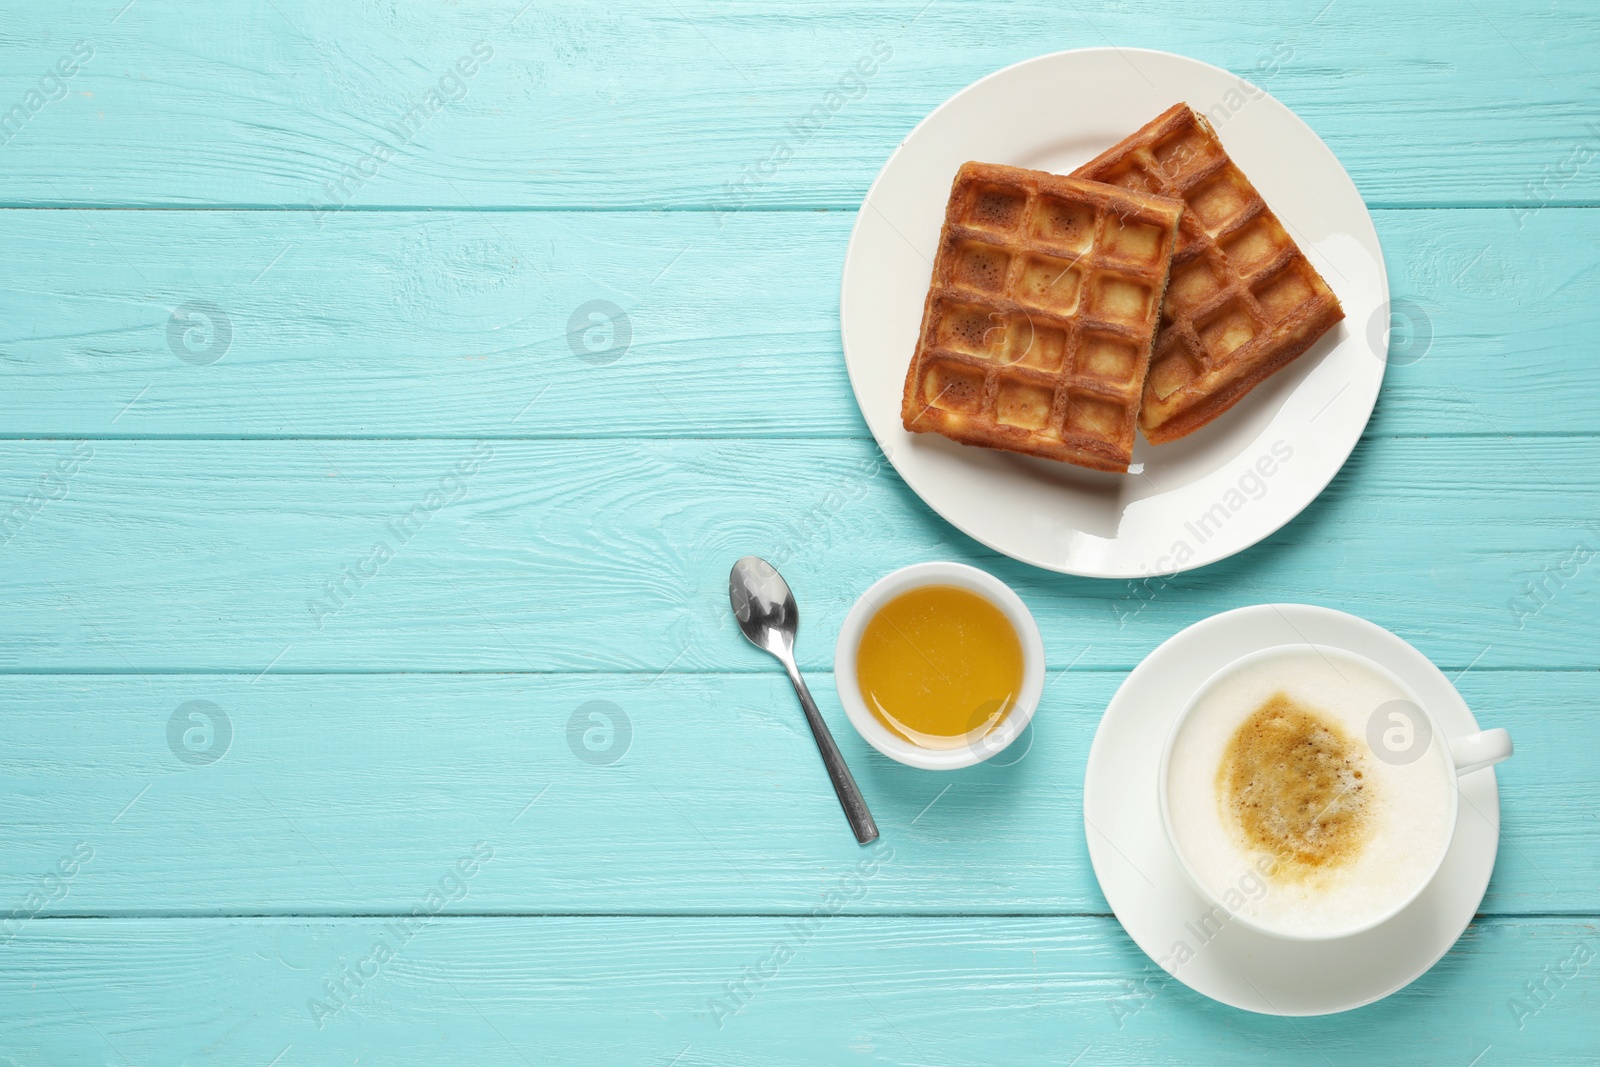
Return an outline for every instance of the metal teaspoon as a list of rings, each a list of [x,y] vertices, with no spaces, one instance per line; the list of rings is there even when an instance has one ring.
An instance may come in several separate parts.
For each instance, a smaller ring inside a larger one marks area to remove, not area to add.
[[[730,574],[729,591],[733,612],[746,639],[780,659],[796,692],[841,805],[860,845],[872,842],[880,833],[794,661],[793,646],[798,624],[797,604],[789,587],[773,566],[759,557],[747,556],[737,561]]]

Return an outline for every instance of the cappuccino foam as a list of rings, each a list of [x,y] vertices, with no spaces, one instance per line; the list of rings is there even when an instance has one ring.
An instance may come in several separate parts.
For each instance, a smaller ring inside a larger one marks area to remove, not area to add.
[[[1438,737],[1428,737],[1428,750],[1404,765],[1376,757],[1368,743],[1369,722],[1378,709],[1409,698],[1391,679],[1359,661],[1330,650],[1294,649],[1244,665],[1215,683],[1190,712],[1174,741],[1167,779],[1169,816],[1177,843],[1195,876],[1233,913],[1242,913],[1272,930],[1323,937],[1368,924],[1410,896],[1433,871],[1450,838],[1454,773]]]

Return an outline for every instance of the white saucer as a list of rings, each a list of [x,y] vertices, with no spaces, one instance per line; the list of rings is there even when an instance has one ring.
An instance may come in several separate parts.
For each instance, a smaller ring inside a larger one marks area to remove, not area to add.
[[[1359,193],[1330,149],[1282,103],[1227,71],[1181,56],[1148,50],[1103,48],[1048,54],[1002,70],[964,89],[928,116],[893,153],[865,198],[847,252],[841,291],[841,336],[855,396],[875,439],[908,485],[944,519],[995,550],[1039,567],[1086,576],[1129,577],[1177,573],[1222,559],[1260,541],[1301,512],[1338,472],[1365,428],[1384,374],[1389,331],[1388,286],[1378,237]],[[1347,318],[1292,364],[1267,380],[1217,421],[1180,441],[1153,448],[1140,438],[1134,449],[1135,474],[1102,474],[1061,463],[960,445],[934,434],[910,434],[900,424],[900,401],[906,369],[915,344],[952,177],[967,159],[1068,172],[1182,99],[1210,117],[1225,146],[1341,300]]]
[[[1229,922],[1205,942],[1192,929],[1212,909],[1191,886],[1163,830],[1157,799],[1157,769],[1166,735],[1190,695],[1220,666],[1256,650],[1293,641],[1328,645],[1363,655],[1389,669],[1412,689],[1452,737],[1479,731],[1474,717],[1449,680],[1421,653],[1387,630],[1351,615],[1318,606],[1284,604],[1247,607],[1215,615],[1176,634],[1148,655],[1119,688],[1100,723],[1089,756],[1084,791],[1085,828],[1091,861],[1104,896],[1129,935],[1150,957],[1190,988],[1222,1003],[1259,1013],[1294,1016],[1329,1014],[1359,1007],[1395,992],[1423,974],[1446,953],[1469,924],[1488,886],[1497,850],[1500,823],[1497,784],[1492,767],[1459,778],[1461,805],[1456,835],[1436,878],[1414,903],[1391,920],[1365,933],[1333,942],[1289,942]],[[1172,963],[1180,941],[1194,954],[1183,963]]]

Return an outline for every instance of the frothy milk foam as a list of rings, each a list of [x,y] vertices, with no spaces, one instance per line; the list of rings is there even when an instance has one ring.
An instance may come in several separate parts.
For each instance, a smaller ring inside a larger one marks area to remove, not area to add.
[[[1293,649],[1246,664],[1217,682],[1191,711],[1175,738],[1168,768],[1168,811],[1174,836],[1193,873],[1231,913],[1242,913],[1268,928],[1310,936],[1327,936],[1369,924],[1410,895],[1433,871],[1449,839],[1455,773],[1436,735],[1422,756],[1402,766],[1376,757],[1367,743],[1368,724],[1376,708],[1408,697],[1393,681],[1363,663],[1330,650]]]

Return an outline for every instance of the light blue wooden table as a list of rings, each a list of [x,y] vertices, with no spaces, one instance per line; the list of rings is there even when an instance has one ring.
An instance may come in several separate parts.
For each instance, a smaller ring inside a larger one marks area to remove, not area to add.
[[[1168,1064],[1591,1064],[1600,1059],[1600,451],[1600,13],[1580,2],[1288,3],[785,3],[228,3],[110,0],[67,7],[9,2],[0,18],[0,495],[0,1064]],[[885,157],[922,115],[975,78],[1032,54],[1109,42],[1181,51],[1256,79],[1305,118],[1340,156],[1373,209],[1403,320],[1376,415],[1345,471],[1301,517],[1255,550],[1159,587],[1059,577],[998,559],[933,516],[875,456],[846,381],[837,332],[837,283],[854,210]],[[1512,729],[1519,755],[1501,770],[1504,842],[1481,914],[1444,962],[1401,994],[1345,1016],[1288,1021],[1225,1010],[1169,980],[1125,937],[1094,882],[1081,829],[1081,777],[1097,717],[1130,667],[1185,624],[1266,599],[1326,603],[1389,626],[1446,668],[1484,721]],[[827,674],[836,627],[857,593],[892,567],[939,557],[975,562],[1016,586],[1040,620],[1055,680],[1024,760],[940,777],[882,760],[844,724]],[[852,843],[784,678],[731,628],[723,590],[731,560],[750,550],[779,558],[804,607],[800,656],[884,832],[877,850]],[[845,73],[874,48],[890,55],[859,85]],[[828,119],[801,143],[792,130],[820,103]]]

